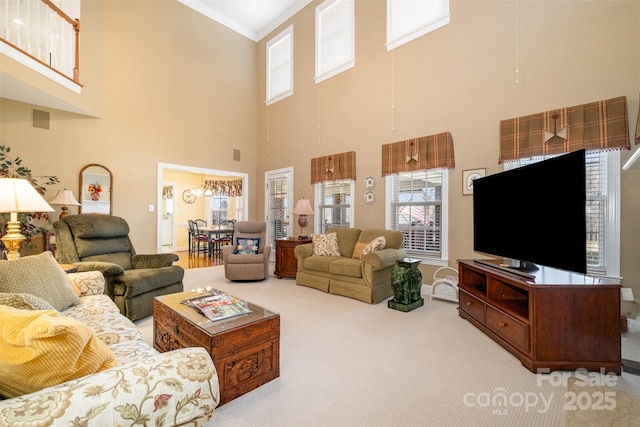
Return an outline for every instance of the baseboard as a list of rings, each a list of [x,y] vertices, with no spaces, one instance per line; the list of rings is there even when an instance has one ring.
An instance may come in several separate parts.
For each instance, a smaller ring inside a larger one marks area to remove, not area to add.
[[[622,359],[623,367],[623,372],[635,375],[640,375],[640,362],[638,361],[630,360],[626,359]]]

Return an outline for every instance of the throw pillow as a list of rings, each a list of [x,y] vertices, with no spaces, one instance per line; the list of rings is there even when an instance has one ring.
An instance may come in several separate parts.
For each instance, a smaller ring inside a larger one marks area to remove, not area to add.
[[[60,311],[81,301],[73,289],[64,271],[55,260],[50,252],[44,252],[38,255],[23,257],[16,260],[0,260],[0,292],[17,293],[28,293],[36,296],[48,302],[55,309]]]
[[[367,243],[363,242],[357,242],[355,246],[352,254],[352,258],[357,259],[361,259],[362,255],[362,252],[367,245]]]
[[[337,233],[329,233],[325,234],[312,234],[312,239],[313,251],[315,256],[331,256],[340,257],[340,254],[337,239]]]
[[[368,254],[376,251],[384,249],[386,245],[386,240],[384,236],[379,236],[368,243],[362,252],[362,257],[363,257]]]
[[[237,238],[236,254],[246,255],[247,254],[258,254],[260,241],[260,238]]]
[[[22,293],[0,293],[0,305],[3,305],[19,309],[34,310],[54,310],[54,308],[47,302],[42,299],[30,294]]]
[[[2,327],[0,331],[0,395],[11,398],[29,393],[119,365],[110,349],[96,336],[91,328],[75,319],[61,316],[54,310],[22,310],[0,305],[0,323]]]

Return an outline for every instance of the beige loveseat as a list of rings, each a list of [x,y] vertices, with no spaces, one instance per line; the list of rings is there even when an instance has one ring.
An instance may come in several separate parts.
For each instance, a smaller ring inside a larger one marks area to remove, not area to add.
[[[325,234],[336,233],[340,256],[326,256],[314,255],[313,243],[300,245],[295,248],[295,254],[298,264],[296,279],[297,284],[314,288],[330,293],[349,297],[369,303],[378,303],[393,295],[391,284],[391,269],[396,265],[396,261],[404,258],[407,254],[403,248],[404,236],[400,231],[378,229],[362,230],[355,228],[337,228],[333,227],[327,229]],[[355,248],[357,243],[368,243],[380,236],[384,236],[385,248],[365,255],[361,259],[353,258]]]

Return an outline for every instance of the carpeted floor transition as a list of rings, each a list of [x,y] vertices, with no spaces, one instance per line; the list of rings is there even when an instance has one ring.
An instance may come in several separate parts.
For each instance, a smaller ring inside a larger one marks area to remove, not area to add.
[[[261,282],[235,283],[225,280],[222,266],[185,270],[185,291],[210,286],[281,313],[280,377],[218,408],[207,426],[513,426],[640,426],[640,377],[624,373],[620,376],[605,376],[593,373],[565,378],[561,374],[535,375],[522,366],[519,361],[469,323],[457,316],[457,304],[428,298],[429,286],[423,286],[424,306],[409,313],[390,310],[385,302],[373,305],[296,285],[294,280],[271,277]],[[152,342],[152,321],[151,317],[136,322],[148,342]]]

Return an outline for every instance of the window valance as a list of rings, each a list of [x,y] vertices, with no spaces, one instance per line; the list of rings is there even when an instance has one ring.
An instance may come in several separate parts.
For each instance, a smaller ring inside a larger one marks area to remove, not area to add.
[[[350,151],[311,159],[311,184],[329,181],[349,179],[354,180],[356,179],[355,151]]]
[[[525,158],[569,152],[584,148],[589,151],[596,150],[630,149],[628,117],[626,97],[619,97],[606,100],[559,109],[500,121],[500,150],[499,163]]]
[[[455,161],[452,137],[450,132],[444,132],[438,134],[410,139],[403,141],[382,145],[382,176],[396,174],[402,172],[406,172],[439,168],[444,168],[451,169],[455,167]]]
[[[206,191],[210,190],[212,195],[216,196],[220,196],[237,197],[242,196],[242,179],[237,179],[235,180],[205,180],[203,185],[203,189],[206,193]]]

